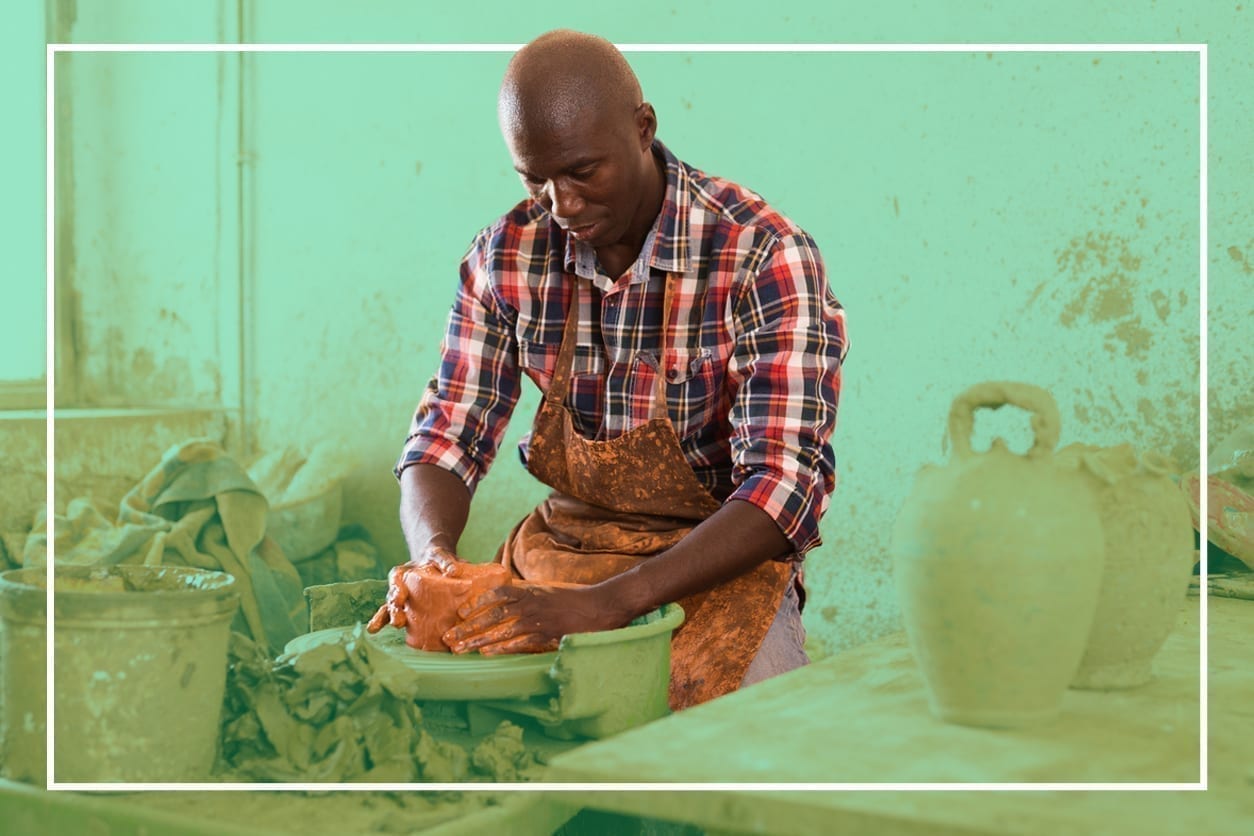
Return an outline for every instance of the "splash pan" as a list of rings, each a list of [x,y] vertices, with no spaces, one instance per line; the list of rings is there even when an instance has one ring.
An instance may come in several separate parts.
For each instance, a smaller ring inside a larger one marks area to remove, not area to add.
[[[555,738],[605,737],[669,714],[668,697],[671,635],[685,618],[679,605],[670,604],[617,630],[567,635],[553,653],[489,656],[421,651],[407,646],[402,630],[387,629],[366,638],[371,644],[412,671],[419,700],[425,701],[457,701],[534,718]],[[292,639],[285,648],[288,653],[305,651],[324,643],[340,641],[355,629],[355,625],[325,629]]]

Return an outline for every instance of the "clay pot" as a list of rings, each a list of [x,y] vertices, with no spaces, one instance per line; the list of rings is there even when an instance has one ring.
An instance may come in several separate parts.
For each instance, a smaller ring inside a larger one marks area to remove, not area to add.
[[[927,687],[932,712],[945,721],[978,726],[1011,727],[1043,721],[1055,716],[1084,651],[1097,602],[1104,550],[1102,527],[1089,481],[1074,467],[1060,466],[1053,454],[1061,421],[1050,394],[1032,385],[994,382],[973,386],[954,400],[947,425],[953,455],[947,465],[922,467],[894,526],[891,547],[903,621]],[[1013,453],[997,438],[986,453],[975,453],[969,445],[975,410],[1011,404],[1033,412],[1034,445],[1024,456]]]
[[[1169,459],[1153,452],[1138,456],[1130,444],[1104,448],[1076,444],[1059,451],[1059,462],[1073,464],[1088,480],[1097,497],[1106,545],[1104,568],[1097,610],[1081,666],[1071,687],[1095,689],[1127,688],[1144,684],[1152,679],[1152,660],[1173,627],[1186,598],[1194,557],[1192,520],[1185,498],[1169,474],[1175,471]]]
[[[406,641],[409,646],[426,651],[450,651],[441,637],[461,620],[456,610],[489,590],[510,583],[511,572],[499,563],[473,564],[459,562],[454,575],[444,575],[433,564],[397,566],[393,570],[392,584],[403,583],[408,591]]]

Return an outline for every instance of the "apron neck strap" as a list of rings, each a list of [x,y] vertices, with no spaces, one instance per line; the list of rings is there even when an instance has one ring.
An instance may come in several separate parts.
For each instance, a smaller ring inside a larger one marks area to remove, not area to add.
[[[569,384],[577,338],[580,301],[579,282],[572,282],[567,314],[562,339],[551,382],[545,397],[546,402],[560,407],[565,402],[569,389]]]
[[[662,306],[662,314],[652,407],[651,418],[664,418],[669,421],[668,401],[666,390],[666,357],[668,342],[668,335],[675,279],[675,274],[669,271],[666,275]]]

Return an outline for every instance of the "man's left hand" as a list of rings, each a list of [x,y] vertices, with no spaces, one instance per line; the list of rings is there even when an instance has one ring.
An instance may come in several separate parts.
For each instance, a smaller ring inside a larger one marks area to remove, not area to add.
[[[592,632],[625,626],[601,604],[599,592],[595,587],[520,585],[511,584],[491,590],[460,609],[458,614],[463,620],[444,635],[444,640],[455,653],[464,653],[476,650],[485,655],[544,652],[557,649],[562,636],[573,633]]]

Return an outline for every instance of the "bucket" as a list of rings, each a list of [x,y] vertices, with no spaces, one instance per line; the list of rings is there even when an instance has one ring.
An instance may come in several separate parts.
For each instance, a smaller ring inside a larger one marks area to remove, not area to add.
[[[55,766],[57,782],[174,782],[208,778],[216,758],[225,681],[230,622],[239,603],[233,576],[199,569],[121,565],[109,567],[58,566],[55,579]],[[41,783],[45,780],[46,574],[43,568],[13,570],[0,575],[0,765],[6,778]]]

